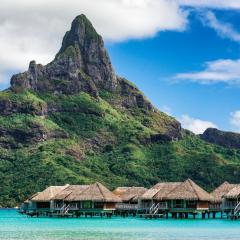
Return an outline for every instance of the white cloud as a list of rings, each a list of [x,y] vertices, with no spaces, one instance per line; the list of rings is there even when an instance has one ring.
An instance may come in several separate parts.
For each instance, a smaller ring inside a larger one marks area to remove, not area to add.
[[[189,80],[194,82],[198,82],[203,84],[216,83],[220,82],[230,84],[234,84],[232,83],[239,84],[240,82],[240,59],[236,60],[226,59],[215,60],[217,61],[208,62],[204,65],[207,65],[203,71],[186,73],[181,73],[177,74],[174,78],[176,80]]]
[[[178,0],[179,4],[183,5],[181,6],[198,7],[210,8],[221,9],[240,9],[240,1],[238,0]]]
[[[92,22],[99,33],[103,36],[105,40],[114,41],[120,41],[132,38],[141,38],[154,36],[158,31],[173,30],[181,31],[185,28],[187,20],[185,11],[181,10],[178,4],[175,0],[82,0],[70,0],[66,1],[62,0],[43,0],[39,1],[25,0],[18,1],[12,0],[1,0],[0,9],[0,76],[5,75],[9,72],[26,70],[29,61],[34,59],[38,62],[45,64],[51,60],[60,47],[62,37],[69,28],[71,22],[75,16],[84,13]],[[1,79],[0,82],[7,81],[9,79]]]
[[[216,17],[214,13],[210,11],[206,11],[208,12],[203,12],[201,15],[202,22],[207,26],[214,29],[218,34],[220,36],[224,38],[227,38],[237,42],[240,42],[240,32],[239,32],[236,30],[234,28],[231,24],[219,21]]]
[[[235,131],[236,131],[240,132],[240,110],[238,110],[232,113],[231,114],[230,122]]]
[[[193,118],[188,115],[182,115],[180,119],[179,120],[181,123],[183,128],[187,129],[191,131],[196,134],[201,134],[208,128],[217,128],[217,126],[213,123],[209,121],[206,121],[198,119]]]

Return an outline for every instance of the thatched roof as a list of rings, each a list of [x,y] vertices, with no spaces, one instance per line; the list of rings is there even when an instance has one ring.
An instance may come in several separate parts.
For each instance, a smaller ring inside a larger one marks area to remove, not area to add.
[[[24,201],[24,203],[28,204],[30,200],[39,194],[41,192],[38,192],[34,194],[29,198]]]
[[[226,181],[218,187],[211,193],[210,193],[213,198],[213,202],[220,203],[221,203],[222,199],[222,197],[228,193],[237,185],[235,184],[231,184]]]
[[[89,187],[89,185],[70,185],[64,189],[54,196],[54,200],[65,200],[70,194],[75,193],[81,193],[81,192]]]
[[[172,200],[194,200],[207,201],[211,201],[212,199],[211,195],[207,192],[204,190],[190,179],[188,179],[182,183],[175,188],[167,195],[167,199]]]
[[[51,186],[45,189],[44,191],[40,192],[35,196],[31,199],[31,201],[40,202],[47,202],[52,200],[56,195],[69,186],[70,185],[67,185],[63,186]]]
[[[166,182],[164,183],[159,183],[155,185],[150,189],[145,192],[140,198],[143,200],[153,200],[151,199],[160,200],[167,199],[167,196],[169,192],[170,192],[179,185],[182,183],[180,182]]]
[[[81,192],[73,192],[64,200],[73,201],[90,201],[109,202],[121,202],[121,199],[100,183],[96,182],[95,184],[89,185],[86,189]]]
[[[131,201],[136,202],[138,201],[139,197],[143,195],[147,190],[146,188],[142,187],[118,187],[112,192],[116,195],[122,199],[122,201],[129,202]]]
[[[228,193],[223,196],[226,198],[231,199],[235,199],[240,197],[240,184],[236,184],[234,188],[231,189]]]

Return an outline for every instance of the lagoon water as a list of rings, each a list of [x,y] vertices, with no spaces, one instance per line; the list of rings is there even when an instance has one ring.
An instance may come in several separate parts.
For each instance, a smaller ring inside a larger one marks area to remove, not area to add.
[[[137,218],[119,218],[105,219],[95,218],[91,219],[79,218],[81,219],[71,218],[67,219],[49,218],[31,218],[19,214],[14,210],[0,210],[0,239],[3,240],[83,240],[130,240],[182,240],[240,240],[240,221],[233,221],[225,219],[208,219],[204,220],[200,219],[179,220],[167,219],[148,220]]]

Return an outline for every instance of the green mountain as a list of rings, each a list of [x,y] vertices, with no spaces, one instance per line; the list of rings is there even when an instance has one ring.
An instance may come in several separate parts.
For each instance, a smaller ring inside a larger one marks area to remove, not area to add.
[[[95,30],[87,18],[83,15],[75,17],[70,30],[65,35],[60,50],[53,61],[45,66],[38,64],[34,61],[30,62],[28,71],[13,76],[11,80],[11,87],[0,94],[0,206],[14,206],[33,193],[41,190],[47,186],[52,185],[88,183],[99,181],[111,188],[122,185],[143,185],[148,187],[159,181],[181,181],[189,177],[207,189],[211,189],[223,181],[240,182],[240,151],[236,148],[227,148],[204,140],[190,132],[183,129],[178,121],[155,108],[139,90],[136,86],[127,80],[115,74],[101,36]]]

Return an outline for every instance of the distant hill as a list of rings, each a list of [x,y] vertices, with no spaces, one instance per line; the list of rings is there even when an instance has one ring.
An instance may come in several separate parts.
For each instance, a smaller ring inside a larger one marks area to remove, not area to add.
[[[221,131],[217,129],[213,128],[209,128],[201,135],[200,135],[202,139],[210,143],[217,144],[223,146],[223,147],[240,149],[240,134],[238,133]]]
[[[223,181],[240,182],[240,150],[214,144],[207,139],[195,135],[183,129],[178,121],[155,108],[135,85],[123,78],[115,74],[101,36],[97,33],[90,22],[83,14],[74,19],[70,30],[65,35],[60,50],[53,61],[45,66],[38,64],[34,61],[30,62],[28,71],[13,76],[11,80],[11,87],[0,93],[0,180],[0,206],[14,206],[33,193],[39,191],[50,185],[89,183],[99,181],[111,188],[118,186],[144,186],[148,187],[160,181],[181,181],[189,177],[208,189],[211,189]]]

